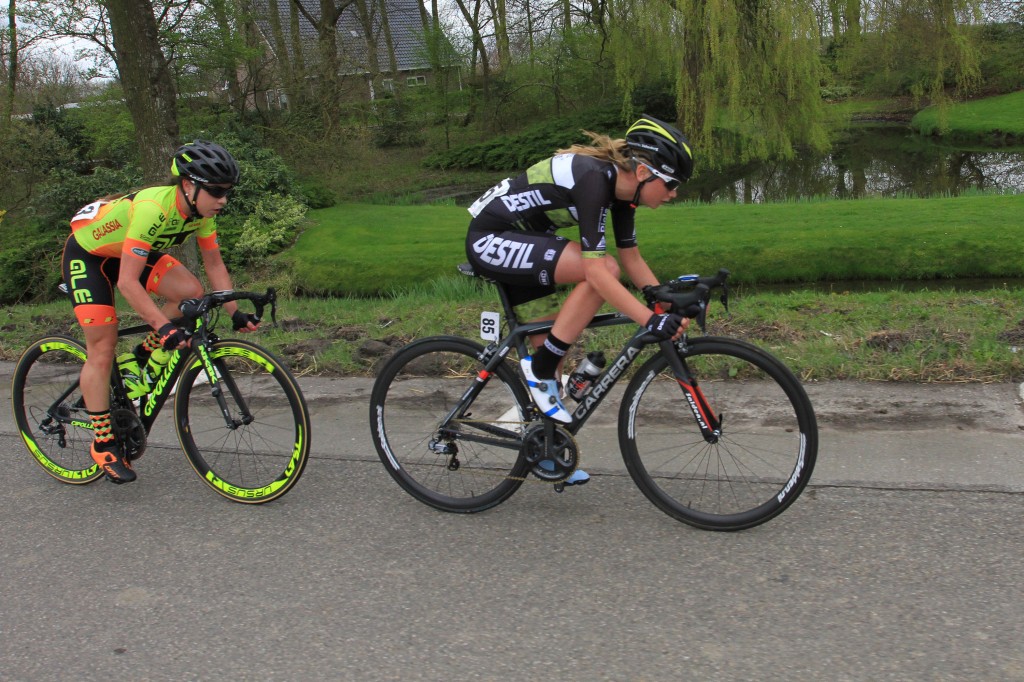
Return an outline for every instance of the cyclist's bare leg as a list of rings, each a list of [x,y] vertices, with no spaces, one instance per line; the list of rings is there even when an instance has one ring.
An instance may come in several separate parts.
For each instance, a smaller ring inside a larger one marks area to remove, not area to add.
[[[87,357],[81,372],[80,385],[87,409],[92,412],[100,412],[109,410],[110,380],[117,340],[117,324],[111,325],[99,325],[83,327],[87,352]]]
[[[111,434],[110,400],[110,380],[117,340],[117,323],[108,325],[91,325],[83,327],[86,341],[87,356],[80,375],[80,389],[94,427],[94,439],[89,454],[114,483],[123,483],[135,480],[136,476],[130,465],[117,450],[116,443]]]
[[[156,294],[166,300],[161,311],[170,319],[180,318],[181,313],[178,307],[183,300],[201,297],[204,292],[202,285],[196,276],[183,266],[179,266],[168,270],[164,275],[157,288]]]
[[[582,254],[579,245],[573,242],[564,249],[556,265],[555,280],[558,284],[578,283],[571,292],[557,315],[551,333],[566,343],[574,343],[604,303],[603,298],[586,279]],[[616,260],[610,257],[603,257],[601,262],[617,280],[620,275],[620,269]]]

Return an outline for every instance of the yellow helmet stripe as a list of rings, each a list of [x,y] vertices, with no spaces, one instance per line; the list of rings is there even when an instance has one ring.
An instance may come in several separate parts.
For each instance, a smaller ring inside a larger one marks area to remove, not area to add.
[[[678,140],[662,126],[648,119],[640,119],[627,130],[627,135],[636,131],[645,130],[653,132],[683,147],[688,156],[692,157],[692,152],[688,145]]]

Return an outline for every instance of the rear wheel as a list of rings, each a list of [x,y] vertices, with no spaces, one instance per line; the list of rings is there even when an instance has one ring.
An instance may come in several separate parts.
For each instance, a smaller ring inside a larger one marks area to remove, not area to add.
[[[684,390],[661,353],[647,361],[628,384],[619,413],[619,441],[627,469],[639,488],[657,507],[676,519],[700,528],[714,530],[738,530],[762,524],[785,510],[799,495],[810,478],[816,459],[818,433],[813,409],[799,381],[780,361],[756,347],[734,339],[703,337],[690,340],[680,356],[714,414],[721,418],[720,434],[710,442],[703,436]]]
[[[103,476],[103,472],[91,458],[90,450],[94,434],[79,386],[79,377],[86,358],[86,350],[79,342],[64,336],[49,336],[36,341],[24,352],[15,369],[13,383],[12,402],[16,425],[35,462],[54,478],[67,484],[87,484]]]
[[[417,500],[441,510],[455,512],[478,512],[503,502],[517,490],[528,473],[526,458],[521,451],[530,399],[516,373],[508,364],[500,364],[491,375],[482,376],[483,364],[477,357],[484,350],[479,344],[457,337],[438,337],[411,343],[391,357],[379,372],[371,395],[370,417],[372,437],[381,460],[393,479]],[[480,388],[468,407],[452,414],[469,388]]]

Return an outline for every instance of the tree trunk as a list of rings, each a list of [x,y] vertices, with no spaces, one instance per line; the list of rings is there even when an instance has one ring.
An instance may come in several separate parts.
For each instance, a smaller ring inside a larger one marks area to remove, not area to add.
[[[366,51],[366,65],[370,98],[374,100],[380,97],[382,93],[382,81],[378,49],[378,37],[375,29],[374,14],[375,6],[367,0],[355,0],[355,6],[358,20],[363,32]]]
[[[9,22],[9,37],[8,70],[6,88],[6,96],[4,106],[2,125],[5,126],[9,124],[14,112],[14,104],[19,63],[18,35],[16,15],[16,0],[9,0],[8,18]]]
[[[149,0],[104,0],[108,13],[113,40],[117,66],[128,110],[132,119],[145,182],[156,182],[168,176],[169,161],[178,142],[179,130],[176,114],[176,95],[174,82],[167,60],[160,48],[157,27],[152,5]]]
[[[237,52],[234,48],[235,39],[233,26],[236,22],[240,25],[238,13],[232,16],[230,10],[229,0],[214,0],[209,6],[213,13],[222,48],[233,47],[223,55],[224,78],[227,83],[230,105],[239,113],[246,111],[246,94],[239,79],[238,66],[236,60]],[[239,27],[244,31],[244,26]]]
[[[392,79],[395,85],[395,96],[400,98],[403,90],[399,83],[399,71],[394,41],[390,26],[390,16],[388,10],[388,0],[378,0],[378,10],[380,13],[382,30],[389,62],[389,68]],[[422,1],[419,3],[422,8]]]

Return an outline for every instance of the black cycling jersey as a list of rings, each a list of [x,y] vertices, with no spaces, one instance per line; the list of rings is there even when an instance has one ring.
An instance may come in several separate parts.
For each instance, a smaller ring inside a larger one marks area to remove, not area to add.
[[[581,247],[584,257],[601,257],[605,251],[605,226],[607,215],[611,213],[615,243],[618,248],[636,247],[635,208],[628,202],[615,198],[615,186],[618,170],[613,163],[581,154],[560,154],[536,164],[514,179],[505,179],[478,199],[469,209],[474,218],[470,225],[470,232],[498,232],[513,229],[535,232],[552,233],[561,228],[579,225]]]

